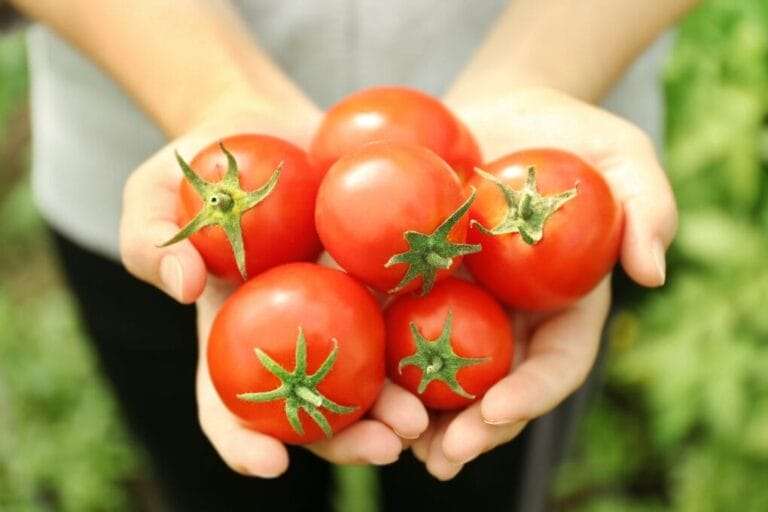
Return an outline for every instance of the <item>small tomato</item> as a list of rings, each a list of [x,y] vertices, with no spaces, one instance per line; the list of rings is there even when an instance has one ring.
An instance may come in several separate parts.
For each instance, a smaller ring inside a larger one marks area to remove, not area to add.
[[[247,426],[288,443],[305,444],[330,436],[357,420],[371,407],[383,385],[385,334],[380,308],[370,292],[345,273],[310,263],[292,263],[268,270],[245,284],[226,300],[213,323],[207,350],[208,365],[213,384],[225,405]]]
[[[346,97],[328,110],[310,147],[309,154],[313,162],[325,171],[339,158],[369,142],[384,141],[414,144],[430,149],[444,160],[463,178],[470,176],[473,170],[481,161],[480,150],[474,138],[465,125],[438,100],[418,90],[396,86],[381,86],[363,90]]]
[[[420,297],[410,295],[397,297],[384,313],[387,333],[387,362],[388,374],[393,381],[418,395],[427,407],[442,410],[462,408],[479,398],[495,383],[508,374],[512,363],[514,343],[511,320],[494,298],[476,285],[451,277],[437,284],[428,296]]]
[[[426,148],[398,143],[376,142],[367,145],[339,159],[327,173],[321,185],[317,198],[316,221],[318,232],[325,248],[338,264],[357,278],[380,291],[394,293],[412,290],[421,285],[422,293],[428,292],[434,282],[447,276],[460,264],[462,255],[479,250],[478,246],[464,244],[468,222],[466,213],[474,196],[465,198],[458,178],[446,163]]]
[[[483,173],[476,176],[469,183],[477,189],[477,198],[470,212],[472,227],[468,236],[470,242],[483,244],[483,251],[467,258],[467,266],[477,281],[508,305],[521,310],[537,311],[563,308],[589,292],[609,272],[617,261],[623,224],[622,211],[602,176],[591,166],[575,155],[555,149],[531,149],[510,154],[485,166]]]
[[[189,165],[177,154],[177,159],[184,173],[179,193],[179,222],[184,228],[164,245],[175,243],[188,237],[198,250],[212,274],[238,282],[274,266],[293,261],[315,260],[321,248],[314,224],[314,204],[321,177],[320,172],[308,162],[307,155],[299,148],[281,139],[264,135],[244,134],[225,138],[199,152]]]

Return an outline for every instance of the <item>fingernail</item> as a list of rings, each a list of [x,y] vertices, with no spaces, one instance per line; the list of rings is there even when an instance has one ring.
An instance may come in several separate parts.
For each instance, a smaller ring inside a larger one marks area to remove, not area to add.
[[[183,292],[183,272],[181,264],[178,258],[173,255],[165,255],[161,261],[160,266],[160,276],[164,289],[176,299],[181,301]]]
[[[510,418],[508,419],[489,419],[483,418],[484,423],[491,425],[497,426],[502,425],[506,425],[512,423],[514,420]]]
[[[376,456],[369,457],[369,463],[376,465],[386,465],[391,464],[395,462],[399,459],[400,455],[399,452],[396,454],[380,454]]]
[[[665,283],[666,273],[665,248],[660,240],[655,240],[652,249],[652,253],[655,265],[657,270],[659,286],[663,285]]]
[[[417,434],[413,436],[409,435],[406,435],[400,432],[396,429],[393,429],[394,433],[399,437],[404,439],[413,440],[417,439],[421,436]]]

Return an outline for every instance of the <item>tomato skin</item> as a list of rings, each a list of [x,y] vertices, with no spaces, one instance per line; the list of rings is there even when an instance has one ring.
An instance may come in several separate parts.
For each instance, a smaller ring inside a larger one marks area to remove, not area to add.
[[[303,327],[307,344],[307,370],[314,373],[332,350],[334,337],[338,343],[338,355],[332,370],[319,385],[318,390],[331,400],[343,405],[358,406],[354,412],[340,415],[321,409],[335,433],[360,418],[374,402],[383,385],[385,338],[382,316],[378,305],[369,291],[343,272],[309,263],[292,263],[270,269],[242,286],[224,303],[212,326],[207,352],[209,370],[215,387],[224,403],[246,426],[292,444],[310,443],[324,438],[323,431],[301,410],[299,414],[306,434],[300,437],[287,422],[283,400],[261,403],[250,403],[237,398],[239,393],[268,391],[279,387],[280,381],[263,367],[253,351],[257,346],[290,372],[294,369],[298,327]]]
[[[449,311],[453,314],[451,341],[455,354],[464,357],[490,357],[490,361],[462,368],[456,373],[459,384],[477,400],[494,384],[509,373],[514,353],[514,340],[511,319],[491,295],[478,286],[456,278],[450,277],[436,285],[428,295],[421,297],[412,294],[399,297],[385,310],[385,321],[387,333],[387,371],[391,380],[417,395],[427,407],[440,410],[460,409],[475,401],[457,395],[443,381],[430,381],[423,394],[418,395],[417,391],[423,372],[418,367],[409,365],[398,371],[400,361],[414,353],[416,349],[409,325],[413,321],[423,335],[430,340],[436,339],[441,333]]]
[[[405,231],[412,230],[429,234],[457,209],[464,199],[461,183],[456,175],[446,163],[429,150],[416,146],[375,141],[339,159],[326,174],[318,193],[315,219],[318,232],[323,245],[336,262],[349,273],[380,292],[387,292],[396,287],[406,273],[407,265],[399,263],[386,269],[385,265],[393,255],[406,251],[409,247],[404,237]],[[465,241],[469,217],[465,215],[451,230],[448,239],[460,244]],[[460,265],[461,257],[456,257],[450,268],[438,271],[437,280],[448,276]],[[401,291],[415,290],[423,279],[417,278]]]
[[[305,152],[284,140],[265,135],[243,134],[225,138],[205,148],[195,156],[190,165],[199,176],[210,182],[218,181],[228,168],[226,158],[219,146],[220,142],[233,155],[238,164],[241,187],[247,191],[257,189],[266,182],[280,162],[284,163],[277,186],[264,201],[245,213],[241,219],[248,277],[252,277],[271,267],[288,262],[315,260],[321,249],[314,225],[314,202],[321,179],[320,171],[310,164]],[[223,230],[217,226],[208,226],[193,234],[190,239],[202,256],[210,273],[234,282],[242,282],[231,247]],[[199,212],[203,203],[198,193],[186,180],[181,180],[178,225],[183,226]]]
[[[438,100],[418,90],[396,86],[381,86],[363,90],[348,96],[328,110],[310,147],[309,153],[312,162],[325,171],[339,158],[367,143],[378,140],[414,144],[428,148],[442,158],[463,178],[468,177],[476,166],[481,163],[481,154],[476,141],[465,125]]]
[[[554,310],[568,306],[593,289],[617,262],[623,226],[623,212],[603,178],[595,169],[575,155],[561,150],[544,148],[526,150],[510,154],[484,166],[485,170],[516,190],[522,188],[528,167],[535,166],[539,192],[549,196],[578,186],[578,195],[567,202],[546,221],[542,240],[533,245],[527,245],[517,232],[493,237],[471,227],[468,237],[472,243],[482,243],[483,251],[466,257],[467,266],[474,277],[504,303],[518,309],[532,311]],[[470,211],[470,217],[487,227],[496,226],[507,207],[497,186],[477,175],[468,184],[477,188],[477,198]]]

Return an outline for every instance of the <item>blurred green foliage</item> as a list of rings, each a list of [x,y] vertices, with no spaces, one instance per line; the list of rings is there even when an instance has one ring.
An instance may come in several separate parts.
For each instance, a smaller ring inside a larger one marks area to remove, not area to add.
[[[27,77],[23,38],[16,35],[11,37],[7,36],[0,38],[0,121],[0,138],[4,135],[7,127],[5,122],[12,110],[18,107],[19,99],[24,97],[27,86]]]
[[[764,308],[768,303],[768,68],[768,3],[764,0],[710,0],[684,22],[666,71],[667,129],[666,163],[681,212],[679,233],[670,253],[669,282],[663,290],[645,294],[620,314],[612,324],[605,387],[596,398],[581,431],[575,454],[562,470],[556,490],[556,508],[585,511],[619,510],[700,512],[719,511],[768,511],[768,315]]]
[[[60,282],[47,245],[43,225],[34,207],[28,183],[24,180],[7,183],[16,178],[9,162],[26,149],[5,147],[9,141],[24,140],[25,125],[9,123],[7,119],[24,119],[18,112],[25,107],[26,73],[22,34],[0,37],[0,154],[13,157],[0,162],[0,280],[0,510],[12,512],[62,511],[67,512],[136,510],[127,489],[136,472],[136,452],[130,444],[78,323],[71,299]]]
[[[768,334],[768,248],[768,0],[710,0],[683,23],[666,73],[667,121],[666,163],[681,210],[679,235],[671,251],[666,288],[639,296],[612,321],[604,388],[595,396],[581,427],[574,453],[562,468],[554,493],[552,509],[597,512],[675,512],[768,511]],[[130,487],[142,465],[127,437],[51,259],[42,224],[34,210],[27,182],[15,178],[13,186],[0,186],[0,372],[0,511],[107,511],[138,510]],[[21,36],[0,37],[0,148],[13,134],[27,85]],[[359,468],[340,471],[338,510],[372,510],[373,473]],[[4,184],[6,168],[0,166],[0,184]]]

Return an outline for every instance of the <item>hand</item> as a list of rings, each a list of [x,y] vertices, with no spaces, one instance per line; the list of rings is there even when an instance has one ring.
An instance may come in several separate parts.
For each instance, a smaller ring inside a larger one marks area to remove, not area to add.
[[[225,299],[233,290],[230,284],[211,278],[205,291],[197,303],[199,340],[199,355],[197,375],[197,394],[199,417],[202,429],[222,458],[232,469],[242,474],[261,477],[276,477],[288,468],[288,452],[280,441],[267,435],[243,427],[235,416],[224,405],[213,386],[207,366],[207,341],[210,328],[216,313]],[[317,455],[331,462],[339,464],[356,464],[367,463],[380,465],[391,463],[397,460],[403,448],[401,437],[408,439],[416,438],[426,429],[428,422],[426,410],[415,396],[386,380],[381,393],[367,416],[329,439],[304,446]]]
[[[517,150],[530,147],[556,147],[576,153],[601,171],[625,212],[625,224],[620,261],[628,275],[643,286],[661,286],[665,279],[665,251],[674,236],[677,218],[673,195],[649,138],[633,125],[600,109],[549,89],[533,88],[520,90],[505,97],[452,106],[477,137],[487,161]],[[511,374],[492,387],[481,400],[460,413],[440,414],[412,447],[415,454],[436,478],[449,479],[455,476],[464,464],[485,452],[516,437],[529,421],[550,411],[577,389],[585,380],[594,363],[610,301],[609,276],[591,293],[567,309],[549,315],[513,314],[518,330],[516,339],[524,345],[522,360]]]
[[[233,289],[232,285],[207,275],[203,259],[188,239],[163,249],[156,246],[177,232],[176,215],[178,187],[182,176],[173,154],[175,149],[189,158],[212,141],[231,134],[243,132],[269,133],[305,147],[319,119],[319,112],[313,109],[288,115],[284,107],[280,112],[244,109],[236,115],[219,115],[165,147],[134,172],[125,188],[121,234],[121,252],[124,264],[135,276],[152,284],[182,303],[197,302],[198,317],[199,357],[196,386],[199,418],[202,429],[224,461],[234,470],[243,474],[267,478],[278,476],[288,468],[288,452],[280,441],[260,433],[244,428],[237,419],[222,403],[211,382],[205,358],[208,334],[216,312]],[[369,414],[370,419],[363,419],[329,440],[306,446],[314,453],[334,463],[364,463],[383,464],[395,462],[404,447],[401,438],[416,438],[426,429],[428,421],[427,413],[417,398],[394,384],[387,382]]]
[[[120,236],[120,250],[123,264],[134,276],[157,287],[181,303],[192,303],[202,294],[207,278],[206,268],[202,257],[188,239],[163,248],[157,247],[178,232],[177,215],[179,187],[182,179],[182,173],[174,157],[175,150],[189,162],[198,151],[221,138],[239,133],[262,133],[282,138],[301,147],[306,147],[320,119],[321,112],[311,105],[291,106],[232,100],[223,105],[209,109],[210,113],[188,133],[170,143],[136,169],[129,178],[124,189]]]

